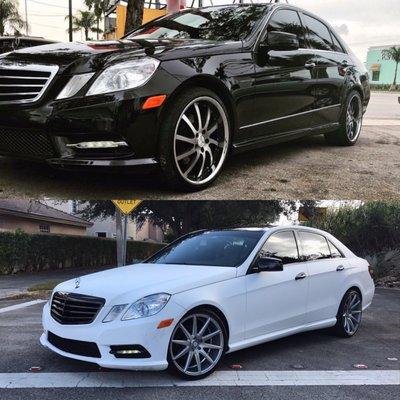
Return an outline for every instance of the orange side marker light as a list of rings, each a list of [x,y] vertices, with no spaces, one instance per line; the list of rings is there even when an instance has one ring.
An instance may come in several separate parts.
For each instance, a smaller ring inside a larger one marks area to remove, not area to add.
[[[173,323],[174,319],[167,319],[162,321],[158,324],[157,329],[160,329],[168,327]]]
[[[156,96],[153,96],[148,98],[144,103],[142,107],[142,110],[145,110],[159,107],[163,104],[166,99],[167,96],[165,95],[160,95]]]

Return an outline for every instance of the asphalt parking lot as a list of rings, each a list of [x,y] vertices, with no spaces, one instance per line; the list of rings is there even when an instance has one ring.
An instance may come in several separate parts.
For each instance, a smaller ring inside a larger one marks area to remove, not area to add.
[[[163,182],[162,178],[156,173],[147,176],[127,174],[108,174],[83,171],[77,172],[67,172],[54,170],[45,165],[0,158],[0,198],[40,198],[48,196],[67,199],[76,198],[129,198],[133,197],[144,199],[303,199],[340,199],[386,200],[398,198],[398,189],[400,185],[400,108],[398,102],[399,93],[373,93],[371,103],[365,118],[363,130],[358,144],[353,147],[334,147],[327,144],[321,135],[265,148],[231,157],[218,180],[209,189],[195,193],[179,193],[171,191]]]
[[[103,399],[114,398],[124,399],[139,396],[144,399],[161,397],[174,399],[187,398],[227,398],[233,396],[248,399],[260,398],[285,399],[326,399],[340,396],[340,398],[393,399],[398,392],[400,383],[400,342],[399,338],[400,290],[392,289],[377,289],[373,304],[364,314],[362,327],[356,336],[350,339],[341,339],[331,335],[329,331],[310,332],[268,343],[227,355],[221,368],[207,380],[192,382],[174,380],[165,372],[146,373],[123,371],[104,371],[94,365],[63,358],[41,347],[38,340],[41,333],[40,316],[43,303],[16,309],[11,308],[28,300],[0,300],[0,335],[2,339],[0,363],[0,396],[1,400],[16,399],[52,399],[56,398],[95,399],[101,394]],[[34,373],[28,371],[31,366],[40,366],[42,371]],[[365,364],[369,369],[356,369],[354,364]],[[230,367],[236,363],[243,368],[237,371]]]

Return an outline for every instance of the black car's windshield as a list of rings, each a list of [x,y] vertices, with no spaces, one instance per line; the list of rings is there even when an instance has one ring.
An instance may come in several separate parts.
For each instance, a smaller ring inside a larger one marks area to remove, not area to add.
[[[264,232],[261,230],[223,230],[219,231],[209,231],[199,232],[185,236],[159,252],[145,262],[156,264],[179,264],[234,267],[238,266],[244,262],[260,239]]]
[[[190,9],[163,17],[147,24],[132,33],[125,38],[130,39],[144,39],[148,40],[153,39],[157,40],[164,39],[198,39],[218,41],[237,41],[246,38],[251,32],[253,28],[260,20],[267,10],[268,6],[253,4],[255,5],[237,6],[230,6],[210,7],[198,9]]]

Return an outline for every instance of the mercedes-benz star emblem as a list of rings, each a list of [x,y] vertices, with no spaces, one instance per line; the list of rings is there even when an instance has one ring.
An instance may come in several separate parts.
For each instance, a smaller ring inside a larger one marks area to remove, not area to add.
[[[80,278],[76,278],[75,281],[75,288],[79,288],[80,284]]]

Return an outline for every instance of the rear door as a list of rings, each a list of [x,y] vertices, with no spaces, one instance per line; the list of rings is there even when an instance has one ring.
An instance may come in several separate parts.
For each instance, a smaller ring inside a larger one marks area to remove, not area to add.
[[[273,234],[268,238],[261,251],[263,255],[281,259],[284,265],[283,271],[249,273],[245,277],[247,293],[246,322],[246,338],[252,338],[283,330],[292,328],[302,325],[305,320],[308,285],[307,278],[307,263],[300,262],[298,249],[293,230],[284,230]]]
[[[333,318],[336,316],[338,309],[338,294],[342,292],[342,288],[344,284],[348,263],[339,250],[321,234],[308,231],[296,231],[300,249],[301,258],[307,262],[307,267],[309,275],[308,279],[309,283],[308,294],[306,324]]]
[[[301,17],[306,30],[308,43],[315,55],[318,83],[315,88],[316,108],[317,112],[313,113],[312,126],[318,126],[330,124],[338,122],[340,113],[340,108],[342,100],[345,96],[344,94],[348,68],[351,68],[352,61],[351,57],[347,54],[331,29],[322,21],[306,13],[302,13]]]

